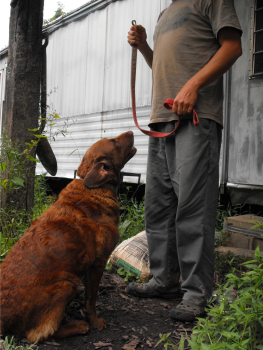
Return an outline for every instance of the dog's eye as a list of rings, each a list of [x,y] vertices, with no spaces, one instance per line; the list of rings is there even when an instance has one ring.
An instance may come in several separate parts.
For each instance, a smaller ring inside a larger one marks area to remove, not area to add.
[[[103,169],[105,170],[109,170],[110,168],[107,164],[103,163]]]

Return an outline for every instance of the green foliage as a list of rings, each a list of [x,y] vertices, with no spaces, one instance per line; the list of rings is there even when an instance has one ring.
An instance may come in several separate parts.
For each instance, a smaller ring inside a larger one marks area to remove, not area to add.
[[[223,229],[224,221],[227,217],[231,217],[241,215],[245,213],[242,213],[242,212],[244,205],[237,205],[233,207],[229,202],[226,208],[222,205],[221,206],[220,201],[218,204],[216,218],[216,230],[218,231],[222,231]]]
[[[55,12],[54,16],[47,20],[44,20],[44,24],[45,24],[49,23],[53,21],[59,17],[65,14],[67,14],[63,11],[65,6],[61,2],[57,2],[58,7],[56,11]]]
[[[184,339],[182,335],[179,343],[178,344],[174,344],[170,338],[171,333],[166,333],[168,334],[159,334],[159,338],[160,338],[156,344],[155,347],[159,345],[161,343],[163,343],[164,347],[165,350],[174,349],[183,350],[184,348]]]
[[[34,200],[33,214],[32,216],[34,221],[36,219],[46,210],[55,202],[57,198],[53,195],[47,196],[46,192],[47,194],[48,187],[45,181],[45,177],[43,173],[35,178]]]
[[[251,220],[251,222],[255,222],[255,226],[254,224],[250,229],[253,229],[258,228],[263,229],[263,217],[261,222],[258,220]],[[262,234],[261,236],[263,236]]]
[[[263,260],[258,247],[255,251],[255,259],[247,262],[243,264],[247,271],[242,272],[240,278],[234,271],[227,275],[227,283],[219,288],[217,292],[220,298],[220,304],[208,308],[208,317],[205,319],[200,318],[188,342],[193,350],[235,349],[242,350],[263,349],[262,341],[263,327]],[[224,295],[226,290],[232,294],[235,298],[228,298]]]
[[[133,273],[127,269],[125,269],[122,267],[118,269],[117,272],[121,277],[123,277],[126,282],[131,282],[135,281],[140,282],[140,277],[137,276]]]
[[[6,132],[4,132],[0,139],[0,190],[11,191],[16,190],[21,187],[25,186],[27,175],[28,170],[29,162],[32,161],[30,154],[31,149],[21,149],[19,146],[18,142],[13,143],[8,138]],[[28,161],[24,160],[28,159]]]
[[[30,155],[31,149],[23,149],[18,142],[12,142],[8,140],[6,132],[4,132],[0,140],[1,149],[0,150],[0,187],[1,195],[5,194],[8,199],[8,203],[5,208],[0,208],[0,261],[2,261],[11,248],[22,235],[28,226],[31,219],[30,213],[26,212],[25,208],[20,209],[16,208],[16,197],[20,190],[27,192],[27,176],[30,168],[31,160]]]
[[[0,346],[1,350],[3,347],[3,350],[37,350],[38,348],[35,344],[17,345],[15,344],[14,337],[13,337],[10,339],[7,338],[9,337],[5,337],[5,339],[3,343],[2,344],[2,348],[0,344]]]
[[[244,265],[242,264],[245,262],[251,259],[248,257],[236,255],[230,251],[227,252],[215,251],[215,272],[216,278],[218,283],[226,283],[227,277],[226,277],[234,268],[239,277],[241,273],[246,270]]]
[[[160,334],[160,339],[155,346],[163,342],[165,349],[172,349],[183,350],[186,341],[192,350],[214,350],[219,349],[224,350],[228,349],[237,350],[263,350],[262,340],[263,328],[263,258],[260,254],[259,247],[255,251],[255,259],[242,264],[246,270],[241,273],[241,276],[237,275],[235,269],[231,273],[227,275],[227,281],[225,285],[221,285],[216,293],[219,297],[220,301],[219,305],[213,304],[207,308],[207,318],[199,318],[197,324],[193,329],[190,339],[182,337],[178,344],[174,344],[170,338],[170,333],[164,335]],[[230,297],[225,296],[230,295]]]
[[[0,210],[0,252],[0,261],[2,261],[7,254],[15,243],[19,240],[31,224],[32,220],[33,220],[40,216],[42,212],[46,210],[55,200],[54,196],[46,196],[47,187],[45,183],[44,175],[40,176],[35,178],[34,205],[32,212],[28,212],[24,209],[18,210],[15,205],[10,205],[7,210],[6,208]]]
[[[122,194],[119,196],[120,210],[121,209],[119,230],[120,234],[120,242],[121,242],[137,234],[145,229],[144,220],[144,200],[138,203],[133,195],[129,200],[128,196],[130,187],[127,186],[128,194]]]

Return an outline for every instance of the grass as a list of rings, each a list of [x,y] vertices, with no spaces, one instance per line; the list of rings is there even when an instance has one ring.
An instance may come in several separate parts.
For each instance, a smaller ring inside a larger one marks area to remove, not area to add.
[[[169,334],[161,335],[158,343],[163,343],[165,349],[173,349],[184,350],[186,345],[188,349],[197,350],[214,350],[219,349],[223,350],[227,349],[238,350],[263,350],[262,340],[263,328],[263,258],[260,254],[259,247],[255,251],[255,259],[243,263],[246,271],[237,274],[234,268],[231,273],[226,276],[227,280],[224,285],[218,285],[218,289],[215,298],[211,300],[212,305],[207,308],[207,318],[198,318],[198,323],[193,329],[192,335],[187,338],[182,337],[178,344],[174,344],[170,339]]]
[[[137,201],[135,196],[136,192],[134,193],[130,193],[130,187],[127,187],[127,190],[125,194],[119,194],[120,214],[120,223],[119,228],[120,236],[119,243],[141,232],[145,229],[144,218],[144,199],[140,202]]]
[[[44,178],[44,175],[35,178],[35,183],[34,206],[32,212],[28,212],[24,209],[18,211],[14,203],[3,209],[1,207],[0,212],[1,216],[0,221],[0,261],[2,261],[15,243],[19,240],[31,224],[32,221],[40,216],[42,212],[46,210],[55,200],[55,196],[46,196],[46,190],[47,190]]]
[[[6,337],[5,338],[0,344],[0,349],[7,350],[37,350],[38,348],[35,344],[17,345],[15,344],[14,337],[10,338]]]

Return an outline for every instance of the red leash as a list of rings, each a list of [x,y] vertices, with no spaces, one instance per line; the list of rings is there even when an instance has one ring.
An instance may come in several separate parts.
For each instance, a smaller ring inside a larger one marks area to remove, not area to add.
[[[176,131],[180,124],[180,116],[178,116],[178,122],[174,130],[169,133],[165,133],[154,131],[147,130],[143,129],[138,125],[136,113],[135,92],[135,88],[136,70],[137,52],[137,48],[133,46],[132,50],[132,54],[131,73],[131,89],[132,105],[132,109],[134,122],[138,129],[145,134],[152,137],[157,137],[159,138],[166,137],[172,134]],[[167,99],[164,103],[164,107],[168,109],[172,109],[174,100],[170,99]],[[193,108],[193,122],[196,127],[199,123],[199,119],[195,110]]]

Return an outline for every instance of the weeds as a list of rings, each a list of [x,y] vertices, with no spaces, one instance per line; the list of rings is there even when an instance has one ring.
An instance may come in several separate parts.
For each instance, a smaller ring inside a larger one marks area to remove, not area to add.
[[[159,338],[160,338],[158,342],[156,343],[155,347],[159,345],[161,343],[163,343],[164,347],[165,350],[173,349],[184,350],[184,339],[182,335],[179,343],[177,344],[173,343],[173,342],[170,338],[171,333],[166,333],[168,334],[159,334]]]
[[[15,205],[11,204],[7,211],[5,208],[0,210],[1,217],[0,218],[0,261],[2,261],[7,254],[11,249],[14,244],[21,238],[24,233],[28,228],[33,220],[40,216],[42,212],[46,210],[55,200],[55,197],[46,195],[46,190],[47,190],[45,182],[44,175],[35,178],[35,182],[34,203],[33,212],[28,212],[24,209],[18,210]]]
[[[43,173],[42,175],[36,177],[35,180],[34,200],[33,215],[33,220],[37,218],[55,202],[57,198],[53,195],[54,196],[47,196],[46,194],[48,189],[45,181],[45,177]]]
[[[219,251],[215,251],[215,275],[220,277],[217,277],[217,282],[222,283],[226,283],[227,277],[226,277],[234,268],[235,270],[237,275],[240,276],[242,272],[246,271],[244,264],[247,261],[251,259],[248,257],[236,255],[230,251],[226,252],[226,253]]]
[[[14,337],[13,337],[10,339],[7,338],[9,337],[5,337],[5,340],[2,341],[0,345],[0,349],[7,350],[37,350],[38,348],[35,344],[17,345],[15,344]]]
[[[129,282],[136,281],[140,282],[140,277],[137,276],[132,272],[128,270],[123,268],[124,267],[122,267],[118,269],[117,272],[120,276],[124,278],[124,281]]]
[[[219,305],[213,303],[207,310],[207,319],[199,318],[197,324],[193,329],[190,339],[187,339],[189,347],[193,350],[213,350],[217,349],[256,350],[263,350],[262,340],[263,328],[263,310],[262,306],[263,300],[263,258],[260,254],[259,247],[255,251],[255,259],[244,263],[243,264],[247,271],[242,272],[240,277],[236,274],[233,268],[233,272],[227,275],[227,281],[225,285],[220,286],[216,293],[219,297],[220,301]],[[180,344],[169,345],[174,349],[184,349],[185,338],[181,338]],[[225,297],[230,294],[233,297]],[[159,342],[164,341],[163,337]],[[166,343],[171,344],[169,343],[166,338]]]
[[[138,203],[134,195],[129,199],[127,194],[121,194],[119,196],[120,212],[121,210],[119,230],[120,234],[120,238],[119,243],[137,234],[145,229],[144,220],[144,200]],[[127,187],[128,192],[129,194],[129,187]]]
[[[21,151],[18,142],[13,143],[8,139],[5,131],[1,138],[0,143],[1,148],[0,155],[0,190],[4,190],[9,192],[14,191],[20,188],[25,186],[28,171],[28,165],[29,161],[36,161],[30,154],[30,150],[26,149]]]

